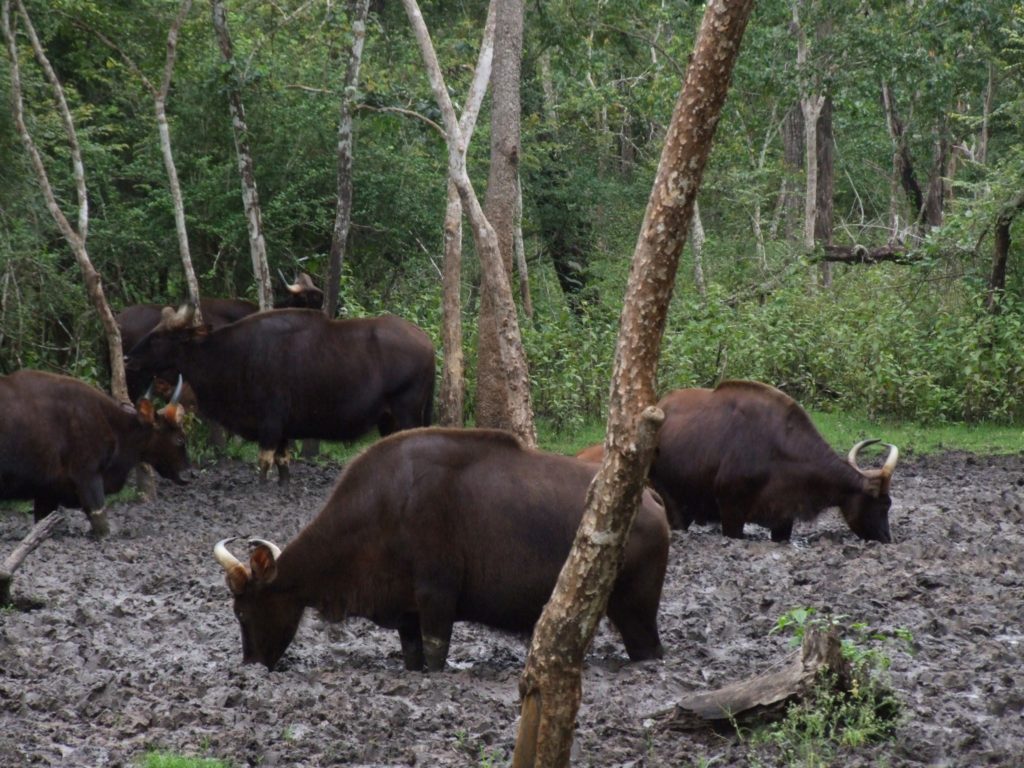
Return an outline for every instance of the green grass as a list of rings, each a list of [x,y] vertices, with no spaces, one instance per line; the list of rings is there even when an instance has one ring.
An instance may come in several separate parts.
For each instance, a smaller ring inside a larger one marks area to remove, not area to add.
[[[230,764],[220,760],[209,758],[192,758],[159,751],[152,751],[145,754],[138,764],[141,768],[228,768]]]

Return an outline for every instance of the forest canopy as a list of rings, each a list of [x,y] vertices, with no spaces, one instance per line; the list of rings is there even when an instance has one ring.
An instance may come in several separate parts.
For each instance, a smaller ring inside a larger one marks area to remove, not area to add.
[[[770,381],[807,404],[913,419],[1018,421],[1024,417],[1024,376],[1020,198],[1024,169],[1024,8],[1014,2],[773,2],[759,2],[749,25],[698,199],[700,218],[680,269],[659,371],[660,389],[710,384],[722,376]],[[522,225],[534,312],[521,321],[537,416],[570,427],[603,415],[626,274],[672,108],[703,9],[702,4],[611,0],[527,3],[522,68]],[[292,279],[299,270],[325,280],[335,207],[337,118],[351,25],[342,3],[330,0],[233,0],[227,4],[239,69],[229,71],[220,57],[207,3],[197,2],[183,25],[167,108],[194,263],[203,295],[256,298],[226,95],[228,77],[244,95],[271,272]],[[28,0],[25,4],[65,90],[78,131],[90,202],[89,250],[114,309],[144,301],[177,304],[188,294],[177,253],[173,210],[150,97],[123,54],[158,81],[177,1]],[[341,287],[341,311],[346,317],[392,312],[418,323],[439,341],[447,158],[437,109],[400,3],[371,2],[354,114],[353,210]],[[104,383],[107,373],[101,330],[69,248],[49,216],[9,108],[0,113],[0,371],[44,367]],[[453,100],[468,90],[487,8],[485,3],[429,2],[422,4]],[[71,205],[75,189],[68,149],[47,83],[22,38],[19,49],[26,118],[60,200]],[[480,269],[468,258],[462,277],[468,377],[473,378]],[[810,241],[805,234],[806,105],[821,109],[815,120],[816,216]],[[467,158],[474,186],[485,187],[490,144],[487,100]],[[10,61],[4,59],[0,89],[10,94]],[[995,267],[1005,230],[1004,280]]]

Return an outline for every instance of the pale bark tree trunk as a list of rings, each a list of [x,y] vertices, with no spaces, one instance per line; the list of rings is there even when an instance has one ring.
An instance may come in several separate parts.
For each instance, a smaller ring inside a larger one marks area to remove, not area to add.
[[[510,283],[494,229],[484,214],[467,172],[465,162],[466,142],[457,120],[429,34],[416,0],[402,0],[421,51],[435,98],[443,114],[449,158],[449,174],[458,189],[461,202],[470,222],[483,274],[483,284],[494,299],[497,323],[497,346],[502,364],[507,372],[511,419],[510,430],[529,446],[536,446],[536,436],[530,399],[529,374]]]
[[[522,714],[513,762],[513,768],[553,768],[568,765],[574,723],[581,696],[581,668],[583,657],[606,605],[632,522],[637,510],[654,447],[660,412],[650,406],[656,402],[656,366],[679,258],[692,217],[693,206],[746,23],[753,5],[753,0],[710,0],[671,124],[635,250],[620,325],[611,390],[604,460],[588,494],[587,507],[571,552],[552,595],[534,631],[527,663],[520,684]]]
[[[21,0],[15,0],[17,10],[23,22],[35,56],[50,85],[62,119],[70,150],[78,205],[77,228],[70,223],[61,209],[51,185],[43,160],[25,124],[16,33],[11,18],[11,0],[4,0],[2,8],[3,33],[11,63],[11,90],[13,115],[16,129],[29,156],[50,213],[73,252],[82,272],[87,292],[100,318],[105,333],[110,361],[112,394],[120,401],[129,402],[126,381],[120,332],[106,299],[100,275],[93,266],[86,247],[88,228],[88,202],[84,167],[73,119],[61,85],[47,58],[27,12]],[[99,521],[93,516],[94,526]]]
[[[262,224],[260,204],[241,91],[240,72],[234,59],[233,46],[228,27],[226,11],[222,0],[211,0],[213,24],[223,60],[228,66],[229,73],[226,79],[227,94],[242,190],[242,198],[246,217],[254,275],[257,287],[259,307],[261,311],[273,308],[273,294]]]
[[[814,228],[814,240],[826,246],[831,245],[833,240],[834,161],[835,153],[834,137],[832,125],[832,99],[826,95],[816,127],[817,160],[816,205]],[[819,265],[821,284],[827,288],[832,286],[832,264],[824,260]]]
[[[809,254],[813,251],[815,242],[815,230],[817,211],[818,175],[817,124],[823,108],[825,97],[811,92],[812,87],[808,82],[803,88],[800,98],[800,107],[803,118],[805,182],[804,199],[803,234],[802,243],[804,251]],[[806,31],[799,17],[802,0],[796,0],[792,6],[792,24],[797,36],[797,71],[806,82],[807,78],[809,49]],[[812,285],[817,285],[816,267],[811,266],[811,277]]]
[[[697,291],[702,300],[706,300],[707,291],[703,263],[703,246],[706,238],[700,214],[698,202],[695,198],[693,205],[690,240],[694,263],[694,280]]]
[[[359,73],[365,39],[369,0],[348,0],[347,16],[351,26],[352,39],[348,54],[342,94],[340,99],[336,157],[336,208],[329,259],[324,311],[328,318],[334,318],[338,310],[341,272],[345,256],[351,219],[352,199],[353,133],[353,104],[357,93]]]
[[[987,163],[987,152],[989,140],[989,128],[996,87],[996,72],[994,64],[990,63],[988,67],[988,79],[983,101],[983,107],[982,120],[977,139],[977,146],[974,156],[974,161],[983,166]]]
[[[484,205],[484,214],[494,229],[506,275],[511,278],[514,252],[514,212],[517,195],[517,183],[520,143],[520,76],[523,39],[523,0],[502,0],[496,5],[494,58],[491,82],[491,143],[490,166]],[[495,300],[492,294],[496,287],[485,273],[482,280],[478,324],[477,384],[475,417],[477,426],[508,429],[511,423],[509,386],[496,344],[497,326]]]
[[[439,399],[439,424],[462,427],[464,418],[465,386],[461,304],[462,224],[462,207],[455,181],[449,176],[447,183],[447,202],[444,226],[444,260],[442,278],[442,347],[443,363]],[[494,45],[496,0],[491,0],[473,79],[459,123],[464,142],[462,162],[465,163],[465,150],[469,145],[490,77]]]
[[[522,228],[523,205],[521,175],[517,171],[516,180],[516,195],[515,208],[513,214],[513,241],[514,261],[519,280],[520,297],[524,315],[529,319],[533,319],[533,308],[530,290],[528,272]]]
[[[182,0],[178,13],[168,30],[165,64],[159,88],[154,85],[137,64],[122,48],[102,33],[94,32],[99,39],[118,53],[127,66],[132,70],[153,98],[160,145],[171,195],[179,251],[189,295],[189,301],[195,308],[195,325],[203,324],[200,302],[200,291],[191,256],[186,223],[183,198],[172,149],[169,125],[166,112],[166,104],[174,69],[177,43],[180,30],[191,9],[193,0]]]

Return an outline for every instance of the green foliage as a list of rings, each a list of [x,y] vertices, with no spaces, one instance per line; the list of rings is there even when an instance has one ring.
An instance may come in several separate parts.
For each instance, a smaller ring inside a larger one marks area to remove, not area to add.
[[[844,616],[820,614],[813,608],[796,608],[780,616],[770,633],[789,633],[793,647],[800,645],[807,629],[837,633],[840,637],[843,657],[850,665],[849,679],[838,680],[833,673],[823,673],[811,695],[799,703],[790,706],[784,720],[757,730],[750,739],[755,755],[771,756],[773,761],[792,766],[818,767],[843,764],[842,751],[891,739],[901,721],[902,705],[889,688],[886,674],[891,662],[886,650],[894,645],[907,652],[913,652],[913,638],[907,629],[879,630],[861,622],[851,622]]]

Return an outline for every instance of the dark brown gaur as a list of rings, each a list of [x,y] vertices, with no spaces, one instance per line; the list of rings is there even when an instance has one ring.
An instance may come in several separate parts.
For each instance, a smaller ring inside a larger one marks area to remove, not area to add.
[[[243,661],[274,667],[292,640],[307,606],[331,622],[358,615],[398,633],[407,670],[443,670],[455,621],[470,621],[511,632],[530,633],[550,595],[573,542],[596,467],[574,459],[524,448],[510,433],[495,430],[426,428],[397,433],[374,444],[346,467],[324,508],[283,551],[267,540],[249,539],[249,563],[240,562],[227,548],[235,539],[225,539],[214,546],[215,559],[225,571],[242,634]],[[607,616],[621,634],[628,656],[634,660],[660,658],[663,652],[657,629],[657,612],[668,558],[669,530],[663,509],[646,493],[623,554],[622,565],[607,605]]]
[[[105,533],[105,518],[102,514],[106,495],[122,489],[130,471],[140,460],[151,464],[162,476],[184,485],[181,473],[190,467],[182,425],[184,410],[178,402],[182,389],[180,378],[170,403],[158,411],[147,395],[138,400],[135,408],[118,402],[105,393],[72,378],[43,372],[24,370],[0,378],[0,499],[32,499],[37,522],[59,506],[84,509],[96,533]]]
[[[868,439],[855,445],[844,461],[823,439],[804,410],[791,398],[775,388],[756,382],[728,381],[713,389],[684,389],[670,392],[658,403],[667,416],[658,436],[658,449],[649,474],[651,485],[663,497],[671,526],[686,529],[693,523],[721,522],[724,535],[742,539],[745,522],[769,527],[773,541],[788,541],[796,520],[812,520],[828,507],[838,507],[850,528],[863,539],[889,543],[891,538],[888,515],[891,504],[889,489],[899,453],[892,445],[881,469],[861,469],[856,462],[863,448],[881,441]]]

